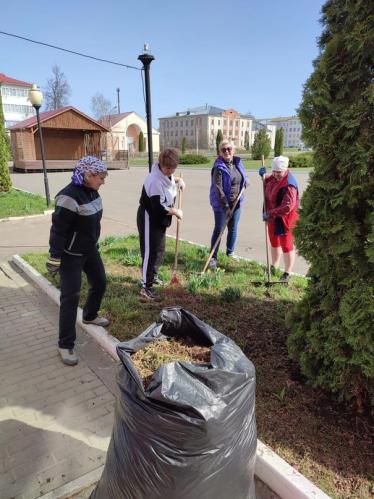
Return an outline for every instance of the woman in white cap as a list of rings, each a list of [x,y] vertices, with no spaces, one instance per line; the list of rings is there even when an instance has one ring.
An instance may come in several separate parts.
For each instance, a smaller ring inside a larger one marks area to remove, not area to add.
[[[265,175],[265,199],[266,211],[263,212],[263,220],[267,223],[270,242],[271,246],[272,270],[279,267],[282,251],[284,256],[284,264],[285,268],[281,280],[287,282],[295,261],[295,253],[293,235],[293,229],[298,219],[299,198],[298,185],[296,179],[288,170],[289,157],[281,156],[273,158],[272,165],[272,173],[266,176],[266,168],[262,167],[258,170],[261,176]]]
[[[83,311],[83,322],[105,327],[109,324],[109,320],[98,315],[99,310],[106,286],[106,276],[103,263],[98,250],[98,241],[100,234],[100,221],[102,217],[102,202],[98,190],[105,181],[107,174],[107,167],[99,158],[92,156],[85,156],[78,161],[74,170],[71,183],[61,190],[55,197],[55,208],[52,218],[52,225],[50,233],[50,256],[46,264],[48,271],[53,275],[60,273],[61,294],[60,299],[59,330],[58,350],[64,364],[73,366],[78,363],[78,357],[74,349],[76,337],[76,330],[75,326],[81,286],[81,275],[82,271],[86,274],[89,286],[88,296]]]

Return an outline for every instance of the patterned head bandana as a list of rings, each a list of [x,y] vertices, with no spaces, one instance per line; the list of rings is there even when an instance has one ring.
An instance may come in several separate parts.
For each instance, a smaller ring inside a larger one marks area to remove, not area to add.
[[[96,174],[103,173],[107,173],[107,167],[101,160],[96,157],[92,156],[85,156],[78,161],[75,167],[72,177],[72,184],[79,186],[83,185],[84,181],[84,177],[85,173],[91,173]]]

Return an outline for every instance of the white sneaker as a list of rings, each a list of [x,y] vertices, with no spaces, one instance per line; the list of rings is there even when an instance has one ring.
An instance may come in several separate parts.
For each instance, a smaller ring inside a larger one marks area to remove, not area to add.
[[[98,326],[105,327],[109,325],[110,324],[110,320],[105,317],[99,316],[92,320],[85,320],[84,318],[82,322],[85,324],[93,324]]]
[[[231,258],[236,261],[240,260],[240,257],[234,253],[229,253],[231,254],[227,254],[227,257]]]
[[[212,270],[216,270],[217,268],[217,260],[216,258],[212,258],[209,263],[209,268]]]
[[[62,361],[65,365],[73,366],[77,364],[78,362],[78,357],[74,350],[75,349],[72,349],[58,348]]]

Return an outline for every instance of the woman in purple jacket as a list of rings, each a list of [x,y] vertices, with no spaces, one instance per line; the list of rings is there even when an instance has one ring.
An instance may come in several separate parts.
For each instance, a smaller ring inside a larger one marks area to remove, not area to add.
[[[210,201],[214,214],[215,224],[211,240],[211,249],[212,249],[220,233],[243,186],[247,186],[247,176],[242,162],[239,156],[234,156],[235,149],[233,145],[228,139],[221,142],[219,149],[220,154],[215,161],[211,173]],[[243,199],[242,195],[228,224],[228,228],[226,244],[226,255],[237,260],[237,257],[234,252],[237,235],[237,229],[240,216]],[[218,243],[209,265],[211,269],[216,269],[217,265]]]

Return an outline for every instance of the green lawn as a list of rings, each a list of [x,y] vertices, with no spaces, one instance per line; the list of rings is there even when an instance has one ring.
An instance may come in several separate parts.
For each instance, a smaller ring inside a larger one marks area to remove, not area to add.
[[[23,216],[42,213],[47,210],[46,199],[41,196],[17,190],[13,188],[8,192],[0,192],[0,218],[3,218],[19,216]]]
[[[265,282],[265,268],[254,262],[244,260],[234,261],[223,254],[219,254],[219,270],[215,272],[209,271],[202,277],[201,272],[208,254],[208,249],[181,242],[178,273],[181,285],[169,285],[159,288],[162,302],[142,302],[139,295],[140,259],[137,236],[113,237],[102,240],[100,247],[107,273],[108,286],[102,305],[102,313],[112,319],[108,331],[120,340],[126,340],[136,336],[156,320],[162,307],[177,305],[182,306],[218,330],[233,338],[255,365],[257,376],[256,414],[259,438],[269,445],[280,455],[334,498],[370,498],[370,442],[366,428],[359,417],[331,401],[325,394],[307,387],[297,368],[288,358],[286,345],[289,334],[284,321],[287,310],[303,296],[307,281],[304,277],[292,277],[288,286],[278,285],[268,288],[256,284]],[[170,283],[175,241],[168,238],[165,259],[159,274],[166,284]],[[26,254],[25,259],[58,287],[60,278],[53,279],[48,276],[45,268],[46,254]],[[87,284],[84,279],[81,300],[81,306],[87,294]]]

